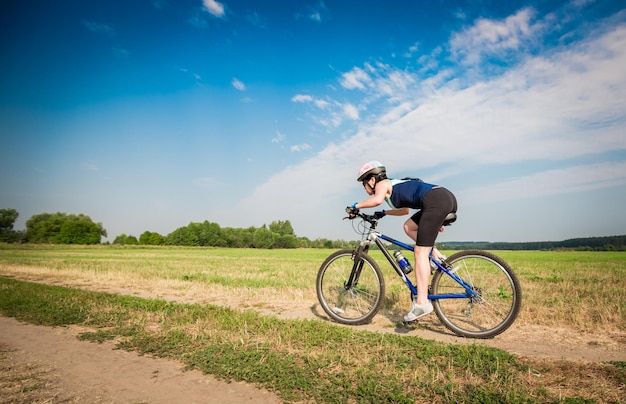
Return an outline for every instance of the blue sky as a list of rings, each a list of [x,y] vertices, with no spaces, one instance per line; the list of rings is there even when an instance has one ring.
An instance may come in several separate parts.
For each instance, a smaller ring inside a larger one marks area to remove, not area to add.
[[[359,166],[371,159],[383,161],[391,177],[414,176],[450,188],[459,200],[459,219],[438,240],[535,241],[626,234],[626,142],[626,3],[612,0],[536,1],[259,1],[233,0],[25,1],[9,0],[0,5],[2,63],[0,69],[0,207],[19,210],[18,229],[33,215],[44,212],[84,213],[107,228],[109,241],[122,233],[138,236],[147,230],[166,234],[191,222],[212,221],[224,227],[262,226],[276,220],[290,220],[297,235],[311,238],[358,239],[350,223],[342,220],[345,207],[367,196],[356,179]],[[380,229],[403,240],[402,218],[385,218]]]

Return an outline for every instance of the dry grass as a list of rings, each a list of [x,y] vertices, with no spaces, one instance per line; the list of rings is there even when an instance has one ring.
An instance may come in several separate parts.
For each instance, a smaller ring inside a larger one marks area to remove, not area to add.
[[[22,358],[20,353],[10,349],[6,346],[0,343],[0,403],[64,403],[79,402],[65,395],[57,379],[55,369],[51,366],[31,361],[26,361]]]
[[[586,332],[604,332],[609,333],[626,331],[626,290],[623,286],[626,279],[626,254],[618,252],[537,252],[505,252],[501,254],[515,269],[522,282],[524,307],[518,319],[518,323],[572,328]]]
[[[585,366],[572,366],[572,362],[532,358],[520,358],[520,362],[529,367],[528,371],[527,386],[541,385],[545,388],[549,396],[556,397],[561,401],[565,397],[581,396],[581,392],[585,392],[585,398],[594,402],[605,403],[623,403],[625,392],[623,383],[620,388],[615,388],[615,384],[607,384],[607,374],[615,374],[615,370],[612,365],[604,363],[596,363]]]
[[[258,250],[190,248],[125,248],[105,246],[90,247],[36,246],[19,247],[3,245],[0,249],[0,275],[33,281],[60,284],[88,289],[131,294],[141,297],[155,297],[183,302],[209,303],[256,309],[262,312],[286,313],[299,307],[308,310],[317,300],[315,293],[315,279],[318,267],[331,250]],[[520,278],[523,288],[523,307],[516,324],[531,326],[563,327],[585,332],[602,332],[608,334],[623,335],[626,330],[626,288],[622,288],[626,277],[626,254],[617,252],[503,252],[496,252],[510,263]],[[380,255],[375,255],[385,275],[387,286],[385,312],[393,314],[404,312],[409,304],[407,291]]]
[[[299,317],[297,310],[310,310],[311,303],[317,300],[314,287],[317,269],[330,250],[274,250],[180,249],[168,248],[154,249],[101,247],[89,248],[0,246],[0,276],[109,292],[120,292],[141,297],[155,297],[187,303],[214,303],[289,315]],[[524,305],[518,321],[519,325],[548,327],[557,339],[561,329],[593,331],[623,339],[618,344],[624,344],[626,293],[623,289],[626,257],[624,253],[497,252],[515,267],[523,286]],[[520,382],[533,391],[547,390],[547,397],[574,397],[578,395],[602,402],[620,402],[626,393],[615,380],[624,376],[608,377],[612,365],[594,362],[584,366],[571,362],[521,357],[518,361],[529,366],[528,374],[510,379],[500,374],[496,363],[489,377],[505,379],[501,382],[515,390]],[[405,369],[403,359],[411,357],[402,344],[394,345],[391,351],[382,341],[387,336],[381,332],[380,350],[370,344],[367,350],[359,349],[360,343],[350,344],[319,372],[332,376],[346,373],[347,367],[355,369],[380,366],[378,373],[390,372],[390,380],[402,379],[404,387],[415,383],[435,385],[443,381],[450,386],[479,385],[484,382],[479,368],[486,364],[459,372],[450,368],[452,362],[443,357],[410,363],[409,373],[398,373],[399,368]],[[249,327],[246,319],[231,319],[238,322],[235,334],[210,335],[218,330],[206,315],[194,321],[181,325],[193,341],[196,337],[225,339],[244,350],[263,350],[292,353],[295,358],[311,358],[334,352],[334,348],[321,344],[311,351],[310,341],[290,340],[271,326],[261,335],[258,328]],[[389,304],[386,311],[400,311],[408,302],[406,293],[387,265],[379,259],[387,280]],[[173,325],[164,313],[145,313],[140,322],[151,332],[158,333]],[[310,332],[306,338],[324,338],[322,334]],[[613,383],[609,389],[602,385],[608,381]],[[471,359],[473,353],[469,350],[465,356]],[[298,328],[294,333],[304,332]]]

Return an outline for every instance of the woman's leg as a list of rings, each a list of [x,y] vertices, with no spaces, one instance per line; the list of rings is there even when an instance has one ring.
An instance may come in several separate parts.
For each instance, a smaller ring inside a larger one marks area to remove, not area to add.
[[[415,303],[420,306],[428,304],[428,285],[431,273],[430,268],[429,255],[434,246],[438,234],[445,217],[448,213],[457,211],[456,200],[453,194],[445,188],[435,188],[426,194],[423,201],[423,208],[404,223],[404,229],[407,235],[417,242],[414,249],[415,261],[416,283],[418,294]]]
[[[428,303],[428,286],[431,273],[430,269],[429,256],[432,247],[425,247],[416,245],[414,249],[415,261],[416,289],[417,287],[418,293],[415,303],[422,306]]]
[[[433,247],[416,246],[414,248],[416,286],[418,293],[415,303],[419,305],[425,305],[428,301],[427,297],[428,293],[428,285],[430,278],[430,266],[429,257],[430,251]],[[404,224],[404,228],[405,232],[413,241],[417,241],[418,225],[412,219],[408,219]]]

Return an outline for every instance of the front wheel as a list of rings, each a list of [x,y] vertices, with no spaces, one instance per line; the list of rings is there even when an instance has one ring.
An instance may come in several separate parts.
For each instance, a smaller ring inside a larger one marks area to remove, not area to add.
[[[477,250],[460,251],[445,260],[450,266],[450,271],[465,281],[473,292],[474,297],[450,298],[437,298],[437,295],[451,294],[458,295],[466,294],[466,289],[451,277],[442,271],[437,271],[433,277],[431,285],[431,292],[434,309],[439,320],[449,329],[457,335],[474,338],[491,338],[503,332],[513,324],[520,310],[522,294],[519,280],[509,265],[499,257],[489,252]]]
[[[316,286],[318,299],[325,313],[339,323],[354,325],[366,323],[370,321],[378,311],[384,300],[385,286],[383,277],[379,267],[370,256],[365,254],[357,255],[355,250],[344,249],[331,254],[322,264],[317,275]]]

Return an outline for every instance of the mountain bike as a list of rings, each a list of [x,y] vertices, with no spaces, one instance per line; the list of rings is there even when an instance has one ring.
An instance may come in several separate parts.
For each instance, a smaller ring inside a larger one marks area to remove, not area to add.
[[[504,260],[490,252],[479,250],[463,250],[446,258],[430,252],[432,278],[428,291],[428,299],[432,302],[436,315],[443,325],[458,336],[474,338],[491,338],[503,332],[513,324],[521,308],[522,292],[520,282],[512,269]],[[353,219],[360,219],[358,226],[363,239],[355,249],[342,249],[331,254],[322,264],[318,272],[316,282],[317,297],[325,313],[332,319],[343,324],[356,325],[370,322],[383,304],[385,296],[385,281],[379,265],[369,253],[371,244],[374,243],[409,289],[412,302],[417,294],[417,289],[389,250],[395,246],[412,252],[414,247],[383,234],[376,230],[380,216],[358,213]],[[456,213],[450,213],[442,225],[447,227],[456,220]]]

